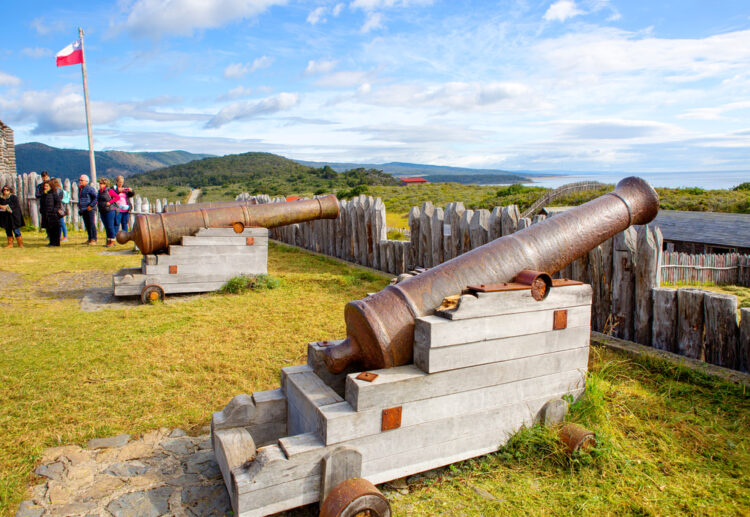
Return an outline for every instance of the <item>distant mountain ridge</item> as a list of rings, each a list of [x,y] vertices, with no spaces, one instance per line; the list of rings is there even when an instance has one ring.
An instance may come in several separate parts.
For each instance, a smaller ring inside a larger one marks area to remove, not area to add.
[[[321,162],[294,160],[301,164],[313,167],[329,166],[338,172],[355,168],[378,169],[388,174],[400,176],[423,176],[434,182],[480,183],[479,184],[528,182],[532,180],[527,176],[514,172],[497,169],[480,169],[461,167],[428,165],[403,162],[392,162],[381,164],[340,163]]]
[[[37,142],[15,144],[16,168],[19,173],[48,171],[53,177],[58,177],[74,179],[89,171],[89,153],[85,150],[56,148]],[[112,151],[95,151],[97,175],[101,177],[113,177],[119,175],[127,176],[214,156],[209,154],[196,154],[178,150],[165,152],[134,152]]]

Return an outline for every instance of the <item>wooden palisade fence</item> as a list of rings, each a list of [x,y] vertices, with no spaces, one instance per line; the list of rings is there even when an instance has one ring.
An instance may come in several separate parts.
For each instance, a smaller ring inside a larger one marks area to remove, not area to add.
[[[592,250],[555,275],[591,283],[593,290],[591,329],[728,368],[750,371],[750,309],[741,309],[741,323],[737,324],[737,301],[735,297],[696,289],[661,289],[661,273],[671,269],[662,267],[662,258],[672,261],[670,254],[662,254],[663,242],[661,232],[645,225],[630,228]],[[340,217],[335,220],[319,220],[270,230],[270,236],[280,241],[397,275],[419,268],[433,267],[497,238],[523,229],[544,219],[543,215],[523,219],[516,205],[475,210],[466,209],[462,202],[450,203],[444,209],[426,201],[421,207],[412,207],[409,216],[410,241],[387,240],[385,206],[381,200],[362,195],[351,200],[340,200]],[[259,203],[284,202],[284,198],[254,196]],[[250,199],[249,194],[241,194],[237,199]]]
[[[0,175],[0,188],[6,184],[13,187],[21,205],[26,223],[39,229],[40,223],[38,208],[38,201],[35,196],[36,186],[41,183],[41,176],[35,172],[15,175],[7,174]],[[133,207],[130,214],[130,227],[136,214],[149,213],[160,213],[165,210],[168,204],[180,204],[180,200],[175,203],[167,203],[167,199],[158,199],[151,203],[148,199],[136,194],[132,201]],[[76,230],[83,229],[83,221],[79,219],[78,208],[78,185],[66,178],[63,182],[63,189],[71,194],[71,200],[69,214],[66,218],[66,223],[72,226]],[[97,217],[97,223],[100,231],[104,231],[101,219]]]
[[[750,255],[741,255],[736,253],[722,254],[703,254],[695,255],[673,252],[664,252],[661,274],[663,282],[674,284],[684,283],[688,284],[705,283],[712,283],[718,285],[728,284],[746,286],[750,287]]]

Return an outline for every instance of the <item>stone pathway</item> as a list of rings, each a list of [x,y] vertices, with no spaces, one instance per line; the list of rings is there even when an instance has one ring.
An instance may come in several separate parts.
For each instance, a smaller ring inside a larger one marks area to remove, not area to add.
[[[66,517],[70,516],[99,517],[205,517],[232,516],[231,503],[220,471],[213,454],[209,434],[191,438],[183,430],[162,428],[135,439],[126,434],[108,438],[90,440],[86,448],[75,446],[63,446],[46,450],[35,472],[44,482],[31,489],[32,497],[22,502],[15,517]],[[394,500],[409,492],[409,486],[448,473],[443,468],[384,484],[381,489],[388,499]],[[277,517],[318,517],[318,503],[278,514]]]
[[[65,446],[48,449],[43,455],[41,464],[35,471],[45,482],[32,488],[32,497],[19,505],[16,517],[78,516],[93,517],[197,517],[232,516],[231,503],[212,450],[209,434],[191,438],[183,430],[163,428],[133,440],[129,435],[90,440],[86,448],[75,446]],[[319,505],[315,504],[279,514],[279,517],[317,517]]]

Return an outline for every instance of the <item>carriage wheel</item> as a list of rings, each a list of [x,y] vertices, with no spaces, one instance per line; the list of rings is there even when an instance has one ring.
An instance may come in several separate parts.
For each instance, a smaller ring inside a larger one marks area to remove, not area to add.
[[[141,300],[143,304],[146,304],[164,300],[165,294],[163,288],[158,285],[154,284],[152,285],[148,285],[143,288],[141,292]]]
[[[373,484],[362,478],[353,478],[345,481],[336,486],[328,495],[321,506],[320,517],[391,517],[391,510],[389,502]]]

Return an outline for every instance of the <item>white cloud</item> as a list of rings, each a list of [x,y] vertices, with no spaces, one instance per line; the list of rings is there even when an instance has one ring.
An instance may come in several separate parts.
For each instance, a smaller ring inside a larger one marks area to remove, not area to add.
[[[53,55],[53,51],[47,48],[37,47],[31,48],[25,48],[21,50],[21,54],[22,54],[28,57],[35,58],[49,57]]]
[[[574,121],[559,121],[555,123],[569,126],[564,133],[564,137],[576,140],[631,140],[648,138],[650,142],[672,140],[676,137],[684,137],[685,133],[682,129],[674,125],[653,121],[641,120],[602,119],[604,120]]]
[[[361,33],[367,33],[373,30],[383,27],[383,17],[382,13],[372,12],[368,13],[367,17],[363,25],[360,30]]]
[[[17,86],[21,84],[21,80],[17,77],[0,71],[0,86]]]
[[[47,21],[42,17],[38,17],[33,20],[30,25],[38,34],[42,35],[46,35],[55,32],[60,32],[68,28],[67,24],[61,20],[51,22]]]
[[[421,106],[444,109],[449,108],[460,111],[468,111],[492,109],[509,100],[525,96],[530,93],[530,89],[521,83],[509,82],[448,82],[446,83],[429,85],[409,84],[396,84],[383,87],[373,91],[361,92],[366,94],[363,101],[381,105],[412,107]]]
[[[133,35],[150,37],[155,39],[167,35],[190,36],[197,29],[208,29],[220,27],[235,21],[255,17],[275,5],[285,5],[288,0],[138,0],[130,6],[124,26]]]
[[[345,3],[340,3],[336,4],[332,11],[332,13],[334,17],[338,17],[345,7]]]
[[[68,85],[57,91],[43,91],[27,90],[14,98],[0,98],[0,112],[6,113],[7,120],[22,124],[35,124],[31,134],[53,134],[79,130],[85,127],[84,101],[80,86]],[[93,125],[109,124],[125,118],[165,122],[167,121],[203,120],[208,117],[202,114],[173,111],[156,111],[156,107],[162,107],[175,103],[174,98],[162,97],[136,102],[126,102],[120,103],[104,101],[94,101],[90,102]]]
[[[273,63],[273,59],[266,56],[263,56],[255,59],[252,63],[233,63],[227,66],[224,71],[224,77],[228,79],[237,79],[249,73],[255,72],[257,69],[266,68]]]
[[[308,14],[306,21],[310,24],[315,25],[321,22],[325,22],[326,20],[324,17],[326,11],[326,7],[320,6],[315,9]]]
[[[312,75],[329,73],[337,64],[339,62],[335,60],[310,60],[304,72],[304,75]]]
[[[266,98],[255,102],[247,101],[230,104],[224,107],[205,124],[205,128],[219,128],[229,123],[234,121],[253,118],[258,116],[267,115],[292,108],[299,103],[299,95],[295,93],[288,93],[284,92],[275,96]]]
[[[350,3],[350,7],[353,9],[360,9],[370,11],[389,8],[401,7],[425,6],[434,4],[434,0],[355,0]]]
[[[253,92],[252,89],[244,87],[240,85],[219,96],[216,100],[232,100],[250,96]]]
[[[367,82],[371,74],[370,72],[360,71],[342,71],[323,76],[315,82],[319,86],[333,88],[348,88],[361,85],[365,82]]]
[[[563,22],[566,20],[585,13],[577,7],[575,1],[571,0],[559,0],[551,5],[546,12],[543,18],[548,21],[558,21]]]

